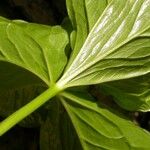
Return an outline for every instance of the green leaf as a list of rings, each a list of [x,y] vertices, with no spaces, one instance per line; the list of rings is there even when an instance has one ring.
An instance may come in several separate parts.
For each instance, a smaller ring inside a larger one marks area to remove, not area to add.
[[[26,22],[15,20],[16,21],[11,21],[4,18],[0,17],[0,83],[1,81],[0,88],[0,116],[6,117],[21,107],[29,102],[34,98],[40,94],[39,90],[40,90],[39,86],[43,86],[43,89],[47,88],[46,84],[49,86],[58,79],[58,78],[62,72],[67,60],[65,53],[65,49],[68,42],[67,34],[62,28],[58,26],[54,27],[44,26],[45,25],[31,24]],[[35,126],[39,126],[41,123],[43,118],[42,115],[45,110],[42,109],[42,111],[36,112],[31,115],[21,122],[21,125],[28,127]]]
[[[124,80],[112,82],[105,84],[103,84],[99,86],[101,90],[104,90],[107,94],[107,95],[109,94],[113,96],[115,101],[123,108],[132,111],[149,111],[150,109],[150,74],[147,75],[131,79]]]
[[[93,100],[86,92],[82,93],[82,92],[71,93],[65,92],[66,93],[62,93],[63,98],[61,100],[67,111],[73,123],[79,137],[84,150],[121,150],[119,149],[126,150],[149,150],[150,148],[150,134],[146,131],[140,128],[134,124],[122,115],[117,112],[114,111],[110,108],[105,107],[102,105]]]
[[[0,61],[10,62],[11,63],[19,66],[31,72],[36,75],[41,79],[49,86],[55,82],[59,77],[63,70],[65,65],[66,65],[67,59],[65,54],[65,50],[66,46],[68,43],[68,37],[66,32],[59,26],[52,27],[48,26],[35,24],[17,20],[13,21],[8,20],[4,18],[0,17]],[[60,60],[58,61],[55,60]]]
[[[65,52],[65,49],[68,43],[68,36],[65,30],[58,26],[52,27],[24,22],[19,20],[11,21],[1,17],[0,20],[0,72],[1,70],[0,79],[2,80],[2,84],[0,88],[4,88],[9,91],[2,90],[0,93],[0,100],[1,108],[0,113],[3,117],[8,115],[25,104],[30,101],[41,93],[36,93],[39,85],[48,88],[44,85],[51,86],[58,79],[64,68],[66,64],[67,60]],[[39,113],[37,112],[30,116],[20,124],[27,126],[40,125],[43,120],[43,110]],[[33,107],[27,108],[27,113],[32,109]],[[17,115],[22,117],[25,113],[24,109],[22,115]],[[12,122],[15,122],[17,119],[12,118]],[[45,99],[43,98],[40,104],[42,104]],[[13,123],[10,123],[11,118],[8,122],[12,126]],[[47,84],[43,84],[44,81]],[[3,110],[7,108],[7,111]],[[4,124],[4,128],[6,127]],[[40,79],[36,78],[39,77]]]
[[[107,0],[93,0],[95,1],[87,0],[66,0],[67,8],[69,17],[72,23],[73,29],[72,33],[71,34],[71,46],[73,50],[71,58],[69,62],[70,65],[74,59],[77,55],[79,51],[86,39],[89,32],[92,28],[107,5]]]
[[[70,66],[66,71],[64,75],[61,79],[59,83],[62,86],[66,85],[66,87],[73,86],[92,84],[96,84],[111,81],[130,78],[139,76],[144,75],[150,72],[150,36],[149,32],[150,28],[150,0],[135,0],[137,1],[129,0],[113,0],[98,20],[89,34],[85,42],[80,51]]]

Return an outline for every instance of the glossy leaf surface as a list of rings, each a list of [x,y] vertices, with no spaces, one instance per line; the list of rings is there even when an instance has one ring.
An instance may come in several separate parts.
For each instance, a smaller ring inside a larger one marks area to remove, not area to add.
[[[71,46],[73,50],[72,53],[72,55],[69,61],[69,66],[77,55],[79,51],[86,39],[90,31],[104,10],[107,5],[107,0],[93,0],[95,1],[87,0],[66,0],[67,8],[69,17],[72,23],[73,29],[72,33],[71,34]]]
[[[60,81],[60,85],[74,86],[81,85],[94,84],[123,79],[134,77],[146,74],[150,72],[150,36],[149,32],[150,26],[150,0],[138,0],[134,1],[126,0],[113,0],[108,6],[91,31],[88,36],[85,42],[77,56]]]

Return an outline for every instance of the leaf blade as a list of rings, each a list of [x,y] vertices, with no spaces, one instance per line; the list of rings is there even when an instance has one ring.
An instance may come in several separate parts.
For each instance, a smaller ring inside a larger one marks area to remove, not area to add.
[[[128,1],[124,0],[122,1],[116,0],[118,1],[113,0],[110,4],[106,9],[93,28],[80,51],[69,68],[68,69],[60,82],[61,85],[68,84],[67,86],[75,86],[79,85],[96,84],[116,80],[134,77],[146,74],[150,72],[150,55],[149,57],[150,44],[149,46],[150,40],[149,34],[150,22],[146,20],[150,17],[150,5],[149,0]],[[143,34],[147,35],[146,38]],[[134,49],[131,48],[135,45]],[[143,51],[144,55],[140,52]]]
[[[71,21],[72,22],[73,30],[70,36],[71,40],[71,48],[73,49],[72,53],[68,66],[69,66],[77,55],[79,51],[82,46],[88,35],[88,34],[96,22],[99,17],[102,13],[107,5],[107,0],[93,0],[95,1],[87,0],[68,0],[66,1],[68,14]]]
[[[48,85],[49,85],[56,81],[62,72],[66,64],[67,60],[65,53],[65,48],[68,43],[68,36],[66,32],[60,27],[58,26],[52,27],[48,26],[29,23],[22,21],[11,21],[1,17],[0,20],[0,37],[1,35],[0,44],[0,61],[6,61],[15,64],[24,68],[28,70],[38,76]],[[59,59],[59,61],[55,61],[55,59]]]
[[[120,115],[117,115],[104,107],[98,106],[97,102],[93,101],[91,98],[84,94],[84,96],[79,93],[81,92],[75,93],[70,93],[66,92],[68,93],[64,93],[61,95],[65,98],[60,100],[62,101],[62,102],[70,116],[72,120],[77,132],[83,147],[86,150],[90,150],[111,149],[118,150],[122,149],[125,150],[129,149],[138,150],[140,149],[147,150],[150,148],[149,139],[150,141],[150,134],[136,126],[132,123],[126,118],[120,117]],[[141,139],[145,139],[144,141]],[[144,142],[146,143],[141,143]]]

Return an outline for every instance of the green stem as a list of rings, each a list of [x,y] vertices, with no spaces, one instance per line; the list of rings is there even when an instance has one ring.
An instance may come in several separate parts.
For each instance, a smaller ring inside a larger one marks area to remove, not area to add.
[[[19,122],[29,115],[37,109],[51,98],[58,94],[62,89],[57,88],[59,87],[54,86],[48,89],[44,92],[29,103],[11,115],[3,121],[0,124],[0,136],[1,136],[11,128],[17,124]]]

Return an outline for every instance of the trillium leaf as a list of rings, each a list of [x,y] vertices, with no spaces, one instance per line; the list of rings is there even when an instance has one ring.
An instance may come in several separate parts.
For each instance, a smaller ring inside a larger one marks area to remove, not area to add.
[[[107,150],[105,149],[112,150],[121,150],[119,149],[126,150],[130,150],[128,149],[137,150],[149,150],[150,148],[150,134],[146,131],[137,126],[130,121],[125,117],[120,114],[116,113],[110,108],[110,109],[106,108],[92,99],[85,91],[85,93],[77,92],[72,93],[64,92],[66,93],[62,93],[63,98],[61,100],[67,111],[73,123],[79,137],[84,150]]]
[[[86,39],[90,31],[104,10],[107,5],[107,0],[93,0],[95,1],[87,0],[66,0],[67,8],[69,17],[72,23],[73,29],[72,33],[71,34],[71,44],[72,50],[73,48],[71,59],[70,57],[69,65],[73,61]]]
[[[150,72],[150,36],[149,32],[150,28],[150,0],[138,0],[134,1],[128,0],[113,0],[107,7],[90,32],[87,38],[80,51],[72,63],[66,71],[59,84],[62,86],[64,85],[68,86],[74,86],[92,84],[96,84],[111,81],[130,78],[139,76],[144,75]]]
[[[65,65],[66,65],[67,59],[65,54],[65,50],[66,46],[68,43],[68,38],[67,34],[61,27],[57,26],[53,27],[24,22],[25,21],[11,21],[4,18],[0,17],[0,61],[10,62],[11,63],[19,66],[31,72],[36,75],[40,78],[49,86],[55,82],[58,78],[62,72]],[[60,61],[55,61],[58,60]]]
[[[147,75],[135,78],[124,80],[112,82],[105,84],[100,85],[100,89],[105,91],[106,93],[111,95],[113,96],[115,101],[123,108],[132,111],[150,111],[150,74]]]

